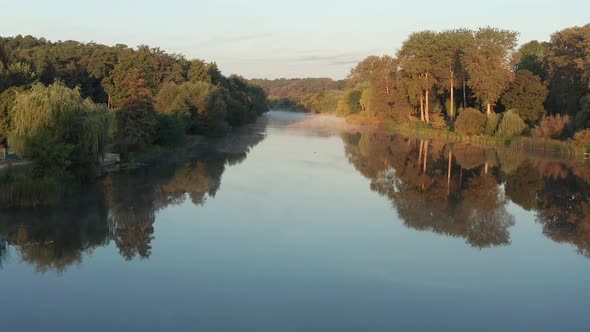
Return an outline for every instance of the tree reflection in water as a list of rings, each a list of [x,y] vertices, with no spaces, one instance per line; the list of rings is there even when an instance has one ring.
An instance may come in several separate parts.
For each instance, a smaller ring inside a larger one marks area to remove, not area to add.
[[[581,254],[590,257],[590,165],[581,161],[561,161],[531,156],[502,148],[480,147],[462,143],[449,143],[411,138],[399,135],[392,136],[373,133],[349,134],[342,135],[348,160],[357,170],[371,181],[371,189],[390,199],[394,207],[405,226],[422,231],[428,231],[447,236],[464,238],[467,243],[477,248],[510,245],[510,227],[515,224],[515,219],[506,209],[510,201],[526,210],[535,212],[537,221],[542,225],[544,234],[556,241],[574,244]]]
[[[0,210],[0,269],[5,259],[16,257],[34,266],[38,272],[54,271],[61,273],[71,266],[81,264],[84,254],[90,254],[95,248],[107,246],[112,241],[116,244],[121,256],[128,260],[136,258],[149,258],[151,254],[151,243],[154,238],[154,225],[156,212],[172,205],[182,204],[188,199],[196,205],[203,205],[209,197],[214,197],[220,187],[222,175],[227,165],[234,165],[243,161],[250,149],[265,138],[263,132],[266,126],[265,118],[261,118],[256,124],[238,129],[234,135],[210,141],[182,153],[171,154],[147,167],[121,172],[108,174],[99,182],[92,185],[70,187],[63,199],[55,206],[36,210],[28,209],[18,209]]]
[[[534,214],[545,235],[555,241],[574,245],[582,255],[590,257],[590,165],[581,161],[562,161],[525,155],[501,148],[480,147],[459,143],[451,143],[366,132],[361,134],[342,134],[347,159],[360,173],[371,181],[371,189],[389,199],[404,225],[409,228],[462,239],[469,245],[479,249],[511,245],[510,229],[516,221],[507,209],[511,202]],[[33,266],[40,272],[52,271],[63,272],[69,267],[81,264],[85,254],[90,254],[97,248],[115,244],[125,260],[150,258],[156,214],[167,207],[189,202],[200,207],[216,195],[221,185],[221,179],[226,167],[244,161],[251,148],[263,140],[266,123],[264,117],[255,125],[243,128],[228,137],[210,141],[181,154],[172,154],[146,167],[107,175],[97,184],[69,188],[61,202],[51,208],[0,210],[0,269],[9,259],[19,259]]]

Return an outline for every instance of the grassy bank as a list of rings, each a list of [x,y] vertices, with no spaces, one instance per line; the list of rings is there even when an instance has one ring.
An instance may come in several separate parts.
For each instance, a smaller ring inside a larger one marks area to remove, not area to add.
[[[448,142],[461,142],[475,145],[488,146],[496,146],[511,149],[520,152],[542,156],[550,156],[571,159],[579,159],[583,157],[584,151],[570,142],[551,139],[543,139],[528,137],[518,137],[510,138],[490,136],[464,136],[447,129],[438,129],[431,127],[419,122],[414,123],[400,124],[393,121],[394,120],[369,118],[356,115],[345,118],[348,123],[362,125],[375,125],[381,130],[388,133],[406,135],[415,138],[442,140]]]

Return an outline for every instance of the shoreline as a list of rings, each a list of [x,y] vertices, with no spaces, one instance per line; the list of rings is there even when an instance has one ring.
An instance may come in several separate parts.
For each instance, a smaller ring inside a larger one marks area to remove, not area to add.
[[[583,160],[584,152],[578,147],[567,141],[563,141],[551,139],[541,139],[524,136],[510,138],[490,136],[464,136],[448,130],[438,129],[426,126],[421,124],[417,125],[410,123],[406,125],[401,125],[389,119],[371,118],[361,117],[357,115],[343,117],[347,123],[361,125],[374,125],[380,131],[393,134],[401,134],[416,138],[443,140],[450,143],[462,143],[476,146],[489,147],[499,147],[539,157],[556,157],[561,159],[576,160]]]

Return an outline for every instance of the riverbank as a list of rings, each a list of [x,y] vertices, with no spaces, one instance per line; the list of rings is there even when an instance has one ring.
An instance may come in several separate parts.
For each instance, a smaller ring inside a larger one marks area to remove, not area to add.
[[[537,156],[549,156],[568,159],[581,159],[584,155],[584,151],[570,142],[551,139],[541,139],[523,136],[510,138],[490,136],[464,136],[452,131],[444,129],[438,129],[425,125],[421,122],[409,123],[401,125],[392,120],[386,119],[372,118],[355,115],[344,117],[347,123],[359,125],[365,125],[369,124],[377,127],[380,131],[395,134],[401,134],[416,138],[442,140],[448,142],[461,142],[478,146],[499,146],[517,151],[526,153]]]

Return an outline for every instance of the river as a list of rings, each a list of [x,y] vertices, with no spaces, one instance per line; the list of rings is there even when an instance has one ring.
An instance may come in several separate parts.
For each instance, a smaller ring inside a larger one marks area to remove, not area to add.
[[[264,115],[257,123],[238,129],[226,138],[209,140],[182,154],[173,154],[145,167],[106,174],[98,183],[68,190],[52,208],[0,210],[0,326],[3,331],[359,331],[588,331],[590,322],[586,307],[590,302],[590,165],[584,162],[535,157],[504,149],[438,142],[381,133],[368,128],[351,126],[336,118],[275,111]]]

